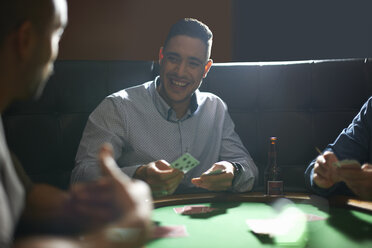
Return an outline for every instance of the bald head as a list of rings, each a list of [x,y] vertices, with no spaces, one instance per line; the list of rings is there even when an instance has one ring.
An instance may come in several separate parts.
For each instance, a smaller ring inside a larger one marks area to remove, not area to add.
[[[0,0],[0,46],[1,46],[6,36],[19,28],[24,22],[29,21],[39,32],[43,32],[47,27],[53,20],[55,13],[57,5],[63,5],[62,8],[66,8],[66,4],[65,0]]]
[[[53,64],[58,54],[58,44],[67,22],[67,5],[66,0],[0,0],[0,113],[13,101],[18,99],[35,98],[39,97],[49,77],[53,72]]]

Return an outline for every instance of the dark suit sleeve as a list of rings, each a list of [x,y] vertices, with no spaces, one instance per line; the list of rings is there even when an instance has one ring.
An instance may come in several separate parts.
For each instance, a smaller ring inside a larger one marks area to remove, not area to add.
[[[348,159],[354,159],[358,161],[362,164],[371,162],[371,138],[372,116],[372,96],[362,107],[360,111],[349,126],[343,130],[337,138],[334,143],[328,145],[325,151],[330,151],[334,153],[339,160]],[[327,196],[334,193],[343,194],[350,194],[351,192],[344,183],[339,183],[328,189],[323,189],[316,186],[313,181],[313,168],[316,160],[313,160],[305,171],[305,181],[308,188],[316,193],[320,195]]]

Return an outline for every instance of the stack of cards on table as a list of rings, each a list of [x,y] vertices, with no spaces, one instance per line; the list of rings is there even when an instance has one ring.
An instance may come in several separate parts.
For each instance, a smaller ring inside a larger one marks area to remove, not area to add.
[[[186,153],[179,157],[178,159],[171,163],[171,167],[182,171],[185,174],[193,168],[199,165],[199,161],[192,156],[191,154],[187,153]]]
[[[201,214],[209,213],[214,211],[218,209],[216,208],[212,208],[205,205],[191,205],[187,206],[174,208],[174,211],[178,214],[186,215]]]

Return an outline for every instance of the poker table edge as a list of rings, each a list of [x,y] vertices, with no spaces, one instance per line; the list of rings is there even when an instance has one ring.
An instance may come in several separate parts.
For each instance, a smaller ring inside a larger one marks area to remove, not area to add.
[[[158,208],[166,206],[188,204],[223,202],[257,202],[270,203],[281,198],[287,199],[296,202],[310,203],[314,197],[320,197],[306,193],[287,193],[283,195],[277,196],[270,196],[266,195],[261,192],[250,192],[248,193],[214,193],[192,194],[184,194],[167,196],[159,198],[153,200],[154,208]],[[333,196],[327,199],[330,205],[332,206],[344,208],[361,210],[362,211],[372,213],[372,201],[364,201],[346,196],[338,196]]]

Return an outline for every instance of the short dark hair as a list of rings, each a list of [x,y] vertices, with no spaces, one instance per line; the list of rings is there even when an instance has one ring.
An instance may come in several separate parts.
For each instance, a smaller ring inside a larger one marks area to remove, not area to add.
[[[54,13],[54,7],[53,0],[0,0],[0,44],[1,46],[6,36],[21,26],[25,21],[29,21],[40,31],[44,31],[46,26],[50,22],[53,17]]]
[[[190,18],[184,18],[173,24],[167,36],[163,46],[164,48],[165,49],[170,39],[176,36],[181,35],[185,35],[191,37],[200,39],[206,46],[207,48],[208,58],[210,55],[210,53],[212,45],[213,35],[211,31],[207,25],[203,23],[196,19]]]

